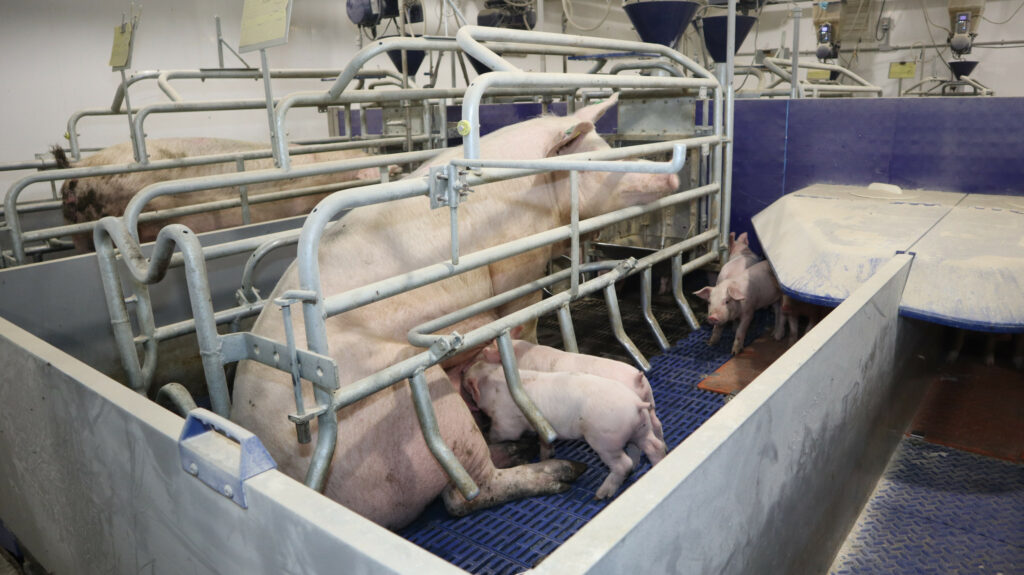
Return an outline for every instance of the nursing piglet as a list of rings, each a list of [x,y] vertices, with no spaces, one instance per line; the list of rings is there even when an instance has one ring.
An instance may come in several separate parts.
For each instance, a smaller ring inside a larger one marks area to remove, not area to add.
[[[642,371],[626,363],[606,358],[564,351],[553,347],[535,344],[524,340],[513,340],[513,347],[519,368],[525,370],[548,372],[574,372],[594,375],[617,381],[632,390],[642,401],[651,404],[650,414],[653,431],[658,440],[664,439],[662,425],[655,412],[655,404],[650,384]],[[496,345],[491,344],[482,351],[482,358],[491,363],[499,363],[501,359]]]
[[[708,322],[717,327],[733,320],[739,321],[731,352],[735,355],[742,351],[747,330],[756,310],[774,304],[776,321],[773,336],[776,341],[781,340],[784,335],[785,325],[778,304],[782,294],[768,262],[762,261],[736,275],[719,282],[714,287],[706,286],[694,294],[709,302]],[[710,346],[718,342],[713,338],[709,341]]]
[[[616,381],[588,374],[559,372],[542,372],[523,370],[520,374],[524,389],[561,439],[584,439],[611,471],[596,493],[596,498],[603,499],[613,496],[633,468],[633,461],[625,451],[627,443],[637,444],[654,466],[666,455],[666,444],[654,435],[650,421],[651,405],[642,401],[630,389]],[[492,420],[489,440],[493,441],[517,440],[532,428],[510,395],[501,365],[480,361],[467,370],[464,381],[477,404]],[[551,447],[542,443],[542,458],[551,456]]]

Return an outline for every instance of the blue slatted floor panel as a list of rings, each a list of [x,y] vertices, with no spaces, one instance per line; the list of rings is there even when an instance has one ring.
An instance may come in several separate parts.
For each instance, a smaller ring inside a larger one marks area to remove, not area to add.
[[[417,521],[400,532],[403,537],[463,569],[475,574],[508,574],[521,572],[534,566],[577,531],[607,505],[607,501],[594,500],[594,494],[607,474],[607,469],[584,441],[561,441],[555,443],[556,457],[588,463],[589,468],[567,493],[521,500],[461,518],[449,517],[439,502],[435,502]],[[725,396],[696,388],[697,384],[729,359],[732,335],[727,329],[718,345],[710,347],[705,343],[710,335],[710,326],[690,333],[666,352],[650,359],[651,367],[647,374],[653,390],[658,415],[663,424],[665,439],[670,450],[677,446],[724,404]],[[771,314],[764,312],[758,315],[748,334],[748,344],[770,326]],[[640,466],[627,480],[620,492],[631,485],[651,467],[644,457]],[[593,333],[582,331],[577,325],[577,333]]]
[[[902,442],[832,566],[833,575],[955,573],[1024,574],[1024,465],[969,453],[911,438]]]

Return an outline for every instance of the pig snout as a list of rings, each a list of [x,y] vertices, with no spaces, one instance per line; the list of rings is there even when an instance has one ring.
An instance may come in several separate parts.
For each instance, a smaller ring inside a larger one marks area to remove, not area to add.
[[[707,318],[708,322],[712,325],[718,325],[721,321],[721,319],[718,315],[714,314],[709,314]]]

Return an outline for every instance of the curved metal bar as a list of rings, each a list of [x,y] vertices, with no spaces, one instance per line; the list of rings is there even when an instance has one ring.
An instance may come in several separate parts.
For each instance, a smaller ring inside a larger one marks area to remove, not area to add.
[[[823,92],[875,93],[880,96],[884,92],[882,88],[871,84],[863,78],[847,68],[838,65],[815,62],[800,62],[799,67],[840,72],[859,84],[855,86],[847,85],[826,85],[809,84],[805,85],[797,80],[802,89]],[[792,63],[784,59],[772,58],[764,58],[764,65],[775,74],[792,85],[794,76],[792,69]],[[789,67],[788,71],[782,67]]]
[[[241,282],[241,286],[238,292],[239,298],[247,303],[254,303],[260,299],[253,285],[253,278],[257,265],[271,252],[279,248],[294,245],[298,242],[299,234],[297,231],[285,236],[277,237],[260,245],[250,256],[247,260],[243,272]]]
[[[622,345],[640,369],[645,372],[650,369],[650,364],[625,332],[618,304],[617,293],[613,283],[604,288],[605,297],[608,313],[609,320],[611,324],[612,332],[617,341]]]
[[[648,268],[643,270],[641,277],[641,303],[642,313],[644,318],[662,351],[667,351],[671,346],[653,313],[651,307],[652,285],[652,269]]]
[[[475,160],[479,158],[480,125],[479,120],[479,108],[484,92],[493,86],[516,87],[536,86],[541,87],[550,87],[563,86],[568,83],[580,87],[619,87],[680,89],[704,87],[718,89],[718,80],[702,78],[684,78],[621,76],[596,76],[584,74],[558,74],[515,72],[491,72],[480,76],[468,87],[463,98],[463,120],[469,124],[470,131],[466,136],[464,142],[465,159]]]
[[[170,410],[185,418],[191,410],[195,409],[197,406],[191,394],[185,387],[178,383],[174,382],[161,386],[157,393],[156,400],[157,404]]]
[[[512,399],[542,440],[549,444],[557,439],[557,434],[529,396],[522,384],[511,339],[510,331],[506,329],[497,338],[497,345],[500,355],[505,379]]]
[[[633,62],[626,62],[618,63],[609,70],[609,75],[616,75],[623,71],[630,70],[644,70],[659,69],[667,72],[676,77],[684,77],[685,73],[665,62],[655,61],[635,61]]]
[[[445,442],[441,436],[423,370],[419,369],[409,379],[413,402],[422,433],[431,452],[465,498],[470,501],[479,495],[479,488]]]
[[[122,261],[135,281],[147,285],[160,281],[168,269],[175,246],[179,249],[184,257],[186,279],[191,295],[190,299],[196,324],[201,357],[214,411],[227,418],[230,413],[230,399],[221,357],[221,344],[216,328],[205,263],[202,258],[202,248],[197,238],[187,227],[177,224],[169,225],[161,230],[153,247],[151,258],[147,259],[120,219],[107,216],[101,220],[93,235],[105,293],[118,348],[131,378],[142,378],[134,343],[117,272],[114,248],[118,250]]]

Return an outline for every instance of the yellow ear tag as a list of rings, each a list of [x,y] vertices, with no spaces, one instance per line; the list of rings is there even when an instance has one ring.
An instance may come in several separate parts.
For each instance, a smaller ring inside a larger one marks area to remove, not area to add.
[[[471,127],[470,123],[466,120],[460,120],[456,126],[456,130],[459,135],[463,136],[467,136],[471,131]]]

